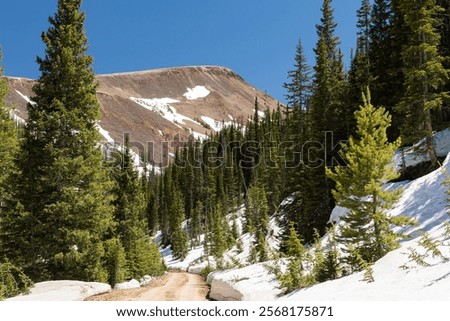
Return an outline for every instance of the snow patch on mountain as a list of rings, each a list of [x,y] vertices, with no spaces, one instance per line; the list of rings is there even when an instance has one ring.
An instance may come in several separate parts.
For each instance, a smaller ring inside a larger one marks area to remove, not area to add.
[[[169,104],[177,103],[180,101],[170,98],[158,98],[150,99],[130,97],[131,100],[143,107],[159,114],[164,118],[169,121],[176,125],[177,127],[182,128],[180,124],[186,125],[184,121],[189,121],[198,125],[201,125],[194,120],[188,117],[178,113],[176,109]]]
[[[207,97],[210,93],[210,91],[203,86],[197,86],[193,88],[187,88],[187,92],[184,94],[182,95],[185,97],[189,100],[194,100]]]
[[[99,132],[106,141],[107,142],[113,144],[115,143],[114,139],[110,136],[109,132],[105,130],[98,124],[97,123],[96,127]]]
[[[36,104],[36,102],[32,101],[29,97],[25,95],[18,90],[15,90],[25,101],[33,106],[37,105]]]
[[[202,121],[203,121],[213,130],[217,132],[221,131],[224,128],[233,124],[233,122],[229,122],[219,121],[206,116],[201,116]]]

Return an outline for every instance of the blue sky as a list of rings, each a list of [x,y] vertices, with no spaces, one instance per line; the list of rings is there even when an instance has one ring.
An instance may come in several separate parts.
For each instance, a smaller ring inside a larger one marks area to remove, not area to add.
[[[94,56],[94,68],[97,74],[141,70],[184,65],[220,65],[228,67],[240,74],[246,81],[282,101],[285,93],[282,85],[286,80],[287,72],[293,68],[295,48],[300,37],[308,56],[309,64],[314,65],[313,49],[317,40],[315,26],[320,20],[322,0],[108,0],[84,0],[82,9],[87,13],[86,30],[89,41],[89,53]],[[57,0],[20,0],[3,3],[0,18],[0,44],[3,49],[3,64],[5,68],[5,75],[38,78],[39,71],[35,61],[37,55],[42,56],[45,48],[39,35],[48,28],[48,17],[56,12]],[[348,65],[350,50],[354,46],[356,18],[355,13],[360,4],[361,0],[332,0],[338,25],[337,33],[341,40],[341,47]]]

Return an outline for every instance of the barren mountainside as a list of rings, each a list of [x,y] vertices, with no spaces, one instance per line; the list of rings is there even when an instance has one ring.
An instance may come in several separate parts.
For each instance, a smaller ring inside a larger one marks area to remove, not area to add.
[[[191,135],[197,138],[208,132],[221,129],[223,123],[237,121],[245,123],[254,112],[254,100],[258,98],[260,111],[277,108],[277,101],[244,81],[240,76],[228,68],[215,66],[198,66],[196,67],[179,67],[136,72],[98,75],[98,97],[101,107],[101,132],[105,142],[123,143],[125,133],[129,133],[131,142],[139,142],[147,150],[148,142],[154,142],[154,161],[158,164],[161,160],[161,146],[164,141],[171,141],[176,134],[180,134],[180,140],[186,140]],[[32,89],[34,81],[29,79],[8,77],[9,90],[7,104],[16,106],[15,114],[26,121],[27,115],[27,103],[33,95]]]

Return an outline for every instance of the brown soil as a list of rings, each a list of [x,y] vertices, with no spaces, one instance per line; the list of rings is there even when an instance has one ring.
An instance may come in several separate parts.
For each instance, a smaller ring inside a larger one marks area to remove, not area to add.
[[[167,273],[166,275],[151,282],[148,286],[136,289],[120,290],[113,290],[112,292],[105,294],[91,297],[86,299],[86,301],[207,301],[206,297],[209,291],[208,287],[202,277],[198,275],[186,273]]]

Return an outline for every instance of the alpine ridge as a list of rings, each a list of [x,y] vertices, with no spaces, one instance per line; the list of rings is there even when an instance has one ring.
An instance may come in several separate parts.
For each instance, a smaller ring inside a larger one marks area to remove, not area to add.
[[[101,107],[100,131],[103,136],[103,142],[123,144],[125,135],[129,134],[130,142],[135,146],[143,146],[146,153],[151,146],[155,164],[163,162],[162,151],[163,142],[171,142],[178,134],[181,141],[185,141],[192,135],[197,139],[232,122],[239,122],[245,124],[254,113],[255,98],[259,100],[259,110],[276,109],[278,102],[267,94],[249,84],[240,76],[229,68],[217,66],[187,66],[140,71],[97,75],[98,88],[97,94]],[[27,120],[27,105],[32,100],[34,80],[14,77],[7,77],[9,92],[6,98],[6,104],[16,106],[15,115],[20,119]]]

